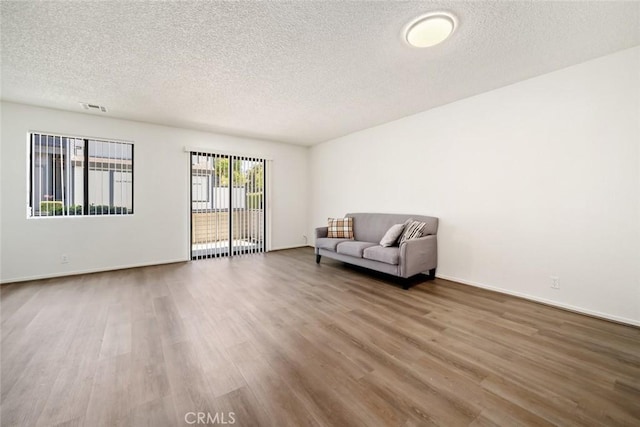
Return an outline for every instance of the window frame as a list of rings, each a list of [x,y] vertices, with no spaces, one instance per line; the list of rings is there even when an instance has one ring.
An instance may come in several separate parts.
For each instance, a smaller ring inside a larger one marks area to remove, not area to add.
[[[82,218],[105,217],[130,217],[135,215],[135,141],[112,138],[72,135],[63,133],[29,130],[26,136],[26,168],[27,176],[26,185],[26,215],[27,219],[59,218]],[[82,175],[83,187],[83,196],[82,213],[73,215],[66,214],[58,215],[34,215],[34,210],[32,204],[33,199],[34,183],[32,179],[33,175],[34,164],[33,141],[34,135],[40,135],[46,137],[78,139],[83,141],[84,145],[83,152],[83,171]],[[125,213],[91,213],[90,207],[89,196],[90,191],[89,186],[90,159],[89,158],[89,141],[94,141],[104,143],[111,143],[128,144],[131,149],[131,208]]]

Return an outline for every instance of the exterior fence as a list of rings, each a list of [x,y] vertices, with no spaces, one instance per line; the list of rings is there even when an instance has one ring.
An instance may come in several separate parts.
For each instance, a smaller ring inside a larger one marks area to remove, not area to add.
[[[226,209],[221,211],[197,212],[192,212],[192,244],[199,244],[229,240],[229,213]],[[264,237],[264,213],[262,209],[252,209],[246,210],[245,209],[232,211],[233,233],[234,240],[243,240],[255,242],[262,242]]]

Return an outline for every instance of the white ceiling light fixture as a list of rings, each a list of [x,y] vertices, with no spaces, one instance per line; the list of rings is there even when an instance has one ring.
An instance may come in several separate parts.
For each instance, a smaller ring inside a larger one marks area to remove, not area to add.
[[[405,26],[404,33],[405,41],[410,45],[414,47],[422,48],[434,46],[444,41],[453,33],[457,26],[457,20],[452,14],[444,12],[433,12],[420,16]]]

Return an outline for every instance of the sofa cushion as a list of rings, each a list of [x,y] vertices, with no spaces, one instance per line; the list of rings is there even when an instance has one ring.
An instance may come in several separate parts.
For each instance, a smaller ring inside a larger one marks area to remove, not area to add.
[[[363,258],[383,262],[388,264],[397,265],[399,262],[399,254],[400,252],[399,247],[384,247],[376,245],[371,247],[366,248],[363,253]]]
[[[405,224],[395,224],[389,228],[385,234],[380,241],[380,245],[384,247],[389,247],[394,245],[400,236],[403,232]]]
[[[363,251],[367,248],[374,246],[377,246],[377,243],[366,242],[354,241],[345,241],[338,244],[337,247],[337,252],[342,254],[356,257],[361,258],[363,257]]]
[[[408,240],[418,238],[423,235],[423,231],[426,225],[424,222],[416,221],[412,221],[411,223],[406,225],[402,236],[399,241],[399,245]]]
[[[327,237],[332,238],[337,238],[354,239],[353,224],[353,218],[328,218],[328,233]]]
[[[352,240],[348,239],[328,238],[316,238],[316,242],[315,244],[317,248],[324,249],[336,252],[336,247],[339,243],[344,242],[349,242]]]

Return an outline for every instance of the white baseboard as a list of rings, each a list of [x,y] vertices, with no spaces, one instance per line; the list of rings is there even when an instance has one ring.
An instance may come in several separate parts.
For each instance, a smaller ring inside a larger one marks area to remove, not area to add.
[[[640,326],[640,320],[631,319],[591,310],[543,298],[538,297],[523,293],[511,291],[455,277],[438,274],[435,277],[472,286],[522,298],[528,300],[563,309],[570,311],[620,323],[636,326]]]
[[[564,309],[570,311],[595,317],[640,327],[640,321],[604,313],[546,299],[519,292],[515,292],[452,276],[437,274],[435,277],[467,285],[472,286],[522,298],[528,300]],[[78,275],[134,268],[175,263],[191,261],[188,259],[176,259],[174,260],[167,260],[160,262],[140,263],[93,269],[70,271],[44,275],[27,276],[5,280],[0,280],[0,284],[5,284],[36,280]],[[271,251],[274,251],[307,247],[314,247],[307,244],[271,248]]]
[[[47,279],[59,277],[63,277],[94,273],[119,270],[133,268],[143,267],[175,263],[186,262],[190,261],[190,259],[186,259],[166,260],[166,261],[143,263],[115,266],[101,268],[82,270],[68,271],[57,273],[22,277],[0,280],[0,284],[5,284],[23,282],[27,281]]]
[[[276,251],[290,249],[300,248],[310,246],[307,244],[300,244],[298,245],[284,246],[272,248],[268,251]]]
[[[47,279],[59,277],[71,276],[117,270],[158,265],[168,264],[182,262],[187,262],[192,261],[188,258],[184,259],[179,259],[145,263],[140,263],[92,269],[70,271],[48,274],[20,277],[0,280],[0,284],[5,284]],[[273,251],[306,247],[306,243],[299,245],[285,246],[269,249]]]

